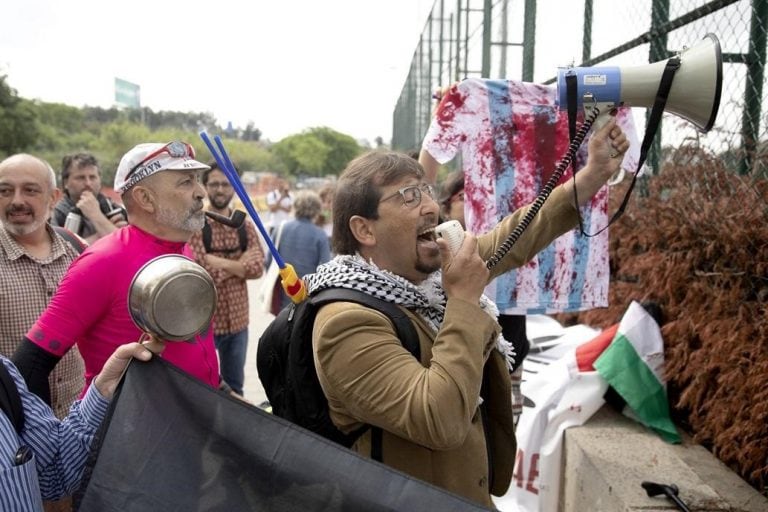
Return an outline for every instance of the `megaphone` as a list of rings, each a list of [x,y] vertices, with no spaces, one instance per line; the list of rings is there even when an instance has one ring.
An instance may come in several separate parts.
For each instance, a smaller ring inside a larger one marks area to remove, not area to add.
[[[650,64],[632,67],[579,67],[563,68],[558,71],[557,88],[557,102],[561,110],[567,109],[568,102],[567,97],[566,76],[575,75],[577,87],[576,100],[587,114],[597,106],[601,115],[607,113],[613,108],[622,106],[639,107],[653,107],[661,79],[669,59]],[[714,34],[707,34],[702,41],[690,48],[684,48],[677,56],[681,65],[675,72],[664,109],[689,121],[704,134],[712,128],[718,112],[722,86],[722,55],[719,41]]]

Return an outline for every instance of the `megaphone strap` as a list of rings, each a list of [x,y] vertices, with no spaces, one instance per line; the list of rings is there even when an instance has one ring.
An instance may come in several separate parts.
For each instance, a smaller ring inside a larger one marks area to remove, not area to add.
[[[620,217],[625,210],[641,169],[645,162],[649,149],[656,134],[664,111],[675,74],[681,64],[679,56],[674,56],[668,60],[663,71],[655,99],[646,127],[636,171],[633,175],[631,182],[619,207],[606,225],[596,232],[590,234],[585,232],[582,218],[580,212],[577,213],[581,234],[588,237],[594,237],[601,233]],[[572,116],[575,120],[575,113],[577,101],[577,85],[575,80],[571,80],[566,76],[569,124]],[[576,187],[574,187],[574,197],[578,205],[578,199]],[[574,113],[572,114],[572,104]]]

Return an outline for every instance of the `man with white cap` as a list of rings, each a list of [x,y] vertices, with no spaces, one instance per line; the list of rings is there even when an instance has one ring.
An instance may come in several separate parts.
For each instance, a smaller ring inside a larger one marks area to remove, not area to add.
[[[85,361],[87,386],[101,369],[111,353],[121,344],[139,339],[143,333],[132,321],[127,303],[130,285],[135,274],[151,259],[167,254],[179,254],[192,257],[186,242],[193,233],[202,229],[204,223],[203,202],[205,191],[199,181],[198,173],[210,167],[196,160],[194,149],[185,142],[175,141],[166,144],[154,143],[139,144],[124,155],[117,169],[114,187],[120,194],[128,214],[129,224],[96,241],[72,264],[47,308],[29,330],[13,356],[13,360],[33,392],[49,401],[48,374],[62,356],[76,343]],[[162,357],[195,377],[215,387],[221,384],[212,328],[189,343],[167,343]]]

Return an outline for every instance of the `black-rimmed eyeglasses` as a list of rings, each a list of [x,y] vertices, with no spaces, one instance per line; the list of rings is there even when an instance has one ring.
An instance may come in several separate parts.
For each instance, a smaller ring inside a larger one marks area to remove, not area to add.
[[[421,204],[422,196],[424,193],[434,200],[435,196],[434,188],[429,184],[423,183],[421,184],[404,187],[389,195],[381,199],[379,203],[389,200],[400,195],[403,201],[403,205],[410,208],[415,208]]]

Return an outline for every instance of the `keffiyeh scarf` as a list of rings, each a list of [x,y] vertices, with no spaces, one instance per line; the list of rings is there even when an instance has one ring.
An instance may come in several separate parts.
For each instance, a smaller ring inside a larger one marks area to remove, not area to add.
[[[371,261],[367,261],[358,254],[355,255],[340,255],[318,267],[316,273],[303,277],[309,294],[328,288],[344,288],[357,290],[380,299],[406,308],[420,315],[434,330],[435,334],[440,330],[445,314],[446,297],[442,286],[441,271],[437,271],[429,275],[421,284],[417,285],[391,272],[379,268]],[[500,334],[495,348],[504,355],[507,367],[511,371],[515,355],[513,345]],[[490,299],[483,294],[480,298],[480,307],[494,319],[498,318],[498,309]]]

